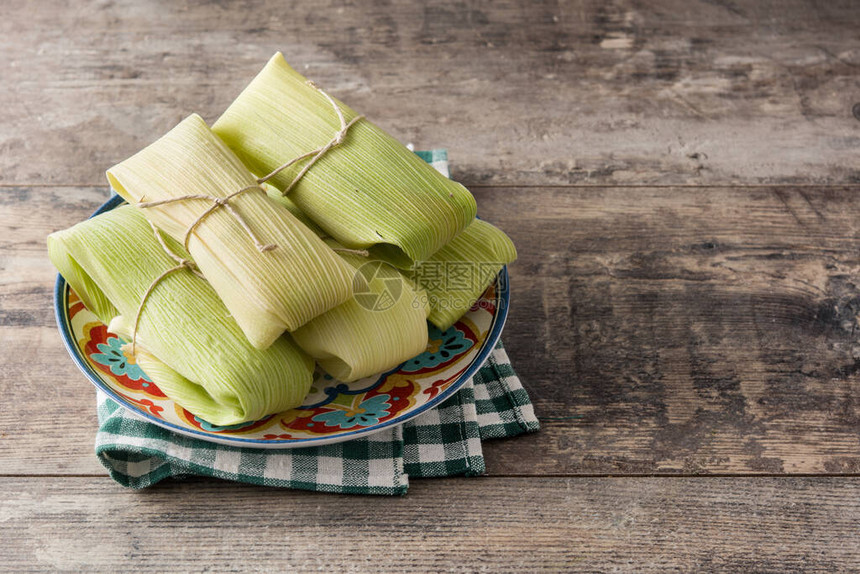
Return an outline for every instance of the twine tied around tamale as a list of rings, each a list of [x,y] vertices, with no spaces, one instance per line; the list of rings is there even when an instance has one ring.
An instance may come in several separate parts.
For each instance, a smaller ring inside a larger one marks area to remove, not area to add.
[[[256,179],[256,185],[248,186],[223,197],[206,194],[190,194],[169,199],[137,203],[138,208],[149,208],[187,200],[205,200],[213,202],[186,230],[183,240],[184,250],[189,251],[189,241],[192,234],[205,219],[221,207],[226,208],[251,239],[260,252],[267,252],[278,247],[274,244],[263,244],[241,214],[229,203],[233,198],[252,190],[266,191],[260,186],[287,168],[307,158],[311,158],[282,193],[286,196],[315,163],[329,151],[343,142],[350,127],[365,116],[359,115],[347,122],[340,107],[326,92],[308,79],[307,84],[322,94],[332,104],[340,123],[340,129],[328,143],[321,147],[301,155],[283,164],[265,176]],[[137,311],[132,334],[131,355],[136,357],[136,345],[137,333],[143,310],[147,301],[159,283],[172,273],[186,268],[199,277],[205,279],[194,262],[180,257],[171,250],[163,239],[159,230],[150,222],[153,232],[166,254],[176,261],[177,265],[166,270],[152,282],[143,296]],[[333,250],[352,253],[366,257],[370,254],[365,250],[356,250],[340,248]]]
[[[160,231],[150,221],[149,223],[155,236],[165,253],[178,264],[166,270],[153,280],[144,294],[139,305],[136,315],[132,333],[131,352],[132,357],[136,357],[136,344],[138,328],[142,315],[143,308],[158,284],[168,276],[175,272],[183,269],[187,269],[197,276],[203,278],[195,263],[178,255],[167,245],[162,236]]]
[[[284,196],[288,194],[316,162],[324,156],[327,152],[343,143],[349,129],[365,116],[359,114],[347,123],[342,110],[330,96],[313,82],[308,79],[307,85],[315,89],[329,101],[336,113],[340,124],[340,129],[330,141],[323,146],[292,159],[278,167],[265,176],[257,180],[261,184],[276,176],[285,169],[307,158],[311,158],[299,172],[288,186],[281,192]]]
[[[155,201],[138,203],[136,207],[145,208],[154,207],[187,200],[204,200],[211,201],[212,205],[203,212],[186,230],[183,241],[184,248],[188,251],[190,237],[199,225],[210,215],[220,207],[227,209],[249,236],[261,253],[277,248],[276,244],[263,244],[239,212],[230,204],[230,200],[244,193],[254,190],[263,190],[257,185],[245,187],[222,198],[206,194],[191,194],[178,197]]]
[[[275,244],[263,244],[259,239],[240,213],[230,204],[230,200],[246,192],[253,190],[259,190],[265,192],[261,185],[276,176],[285,169],[307,158],[311,158],[282,192],[286,196],[316,162],[332,149],[343,143],[349,129],[364,116],[358,115],[347,123],[345,117],[339,105],[323,90],[308,79],[307,85],[315,89],[327,99],[332,106],[339,120],[340,128],[327,144],[292,159],[278,167],[267,175],[256,179],[257,185],[248,186],[224,197],[220,197],[207,194],[190,194],[162,200],[137,203],[138,208],[149,208],[187,200],[204,200],[211,201],[212,205],[203,212],[187,229],[184,236],[183,245],[188,251],[190,236],[202,222],[219,208],[224,207],[236,220],[252,240],[259,251],[264,252],[277,248]]]

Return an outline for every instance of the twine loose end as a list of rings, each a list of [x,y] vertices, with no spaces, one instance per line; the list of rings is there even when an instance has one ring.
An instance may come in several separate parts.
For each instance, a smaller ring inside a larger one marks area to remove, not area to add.
[[[365,249],[359,250],[344,248],[333,248],[333,251],[338,252],[348,253],[364,257],[369,257],[370,255],[369,251]]]

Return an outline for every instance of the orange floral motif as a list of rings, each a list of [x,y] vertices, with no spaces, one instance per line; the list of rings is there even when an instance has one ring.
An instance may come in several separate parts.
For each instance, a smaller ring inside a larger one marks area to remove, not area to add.
[[[117,392],[118,395],[132,403],[141,406],[143,411],[144,410],[150,414],[160,419],[164,418],[162,414],[164,408],[149,399],[139,399],[126,395],[125,393]]]
[[[82,301],[80,299],[78,295],[72,289],[68,289],[68,298],[67,302],[68,314],[70,320],[75,317],[78,313],[86,308]]]

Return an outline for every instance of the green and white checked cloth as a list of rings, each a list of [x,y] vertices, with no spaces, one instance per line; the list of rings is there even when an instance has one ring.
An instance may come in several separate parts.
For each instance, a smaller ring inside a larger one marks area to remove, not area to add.
[[[328,492],[370,494],[404,494],[410,478],[482,475],[484,468],[481,440],[508,437],[538,430],[539,425],[528,396],[511,366],[503,346],[499,343],[484,366],[454,395],[439,406],[402,425],[359,439],[317,447],[277,450],[230,447],[180,435],[136,417],[100,392],[98,398],[99,428],[96,439],[96,455],[117,482],[130,488],[144,488],[169,477],[206,476],[248,483]]]
[[[527,393],[513,369],[500,341],[484,365],[459,391],[439,406],[402,425],[359,439],[317,447],[281,450],[269,450],[226,446],[180,435],[136,417],[102,393],[98,393],[99,429],[96,438],[96,454],[113,479],[127,488],[145,488],[169,477],[206,476],[254,484],[339,493],[370,494],[403,494],[407,491],[409,478],[476,476],[485,471],[481,440],[510,437],[539,430],[539,424]],[[444,149],[415,153],[448,176],[447,154]]]

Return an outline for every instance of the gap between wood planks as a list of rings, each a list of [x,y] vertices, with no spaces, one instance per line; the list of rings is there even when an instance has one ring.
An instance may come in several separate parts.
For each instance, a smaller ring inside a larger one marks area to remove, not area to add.
[[[471,478],[548,480],[569,478],[574,479],[613,479],[620,480],[634,478],[678,479],[712,479],[727,478],[760,479],[776,478],[783,479],[823,478],[832,479],[853,479],[860,478],[860,473],[846,473],[842,474],[830,473],[697,473],[631,473],[623,474],[615,473],[611,474],[593,473],[550,473],[537,475],[514,473],[481,475],[477,477],[464,477],[452,476],[445,479]],[[31,479],[44,478],[48,479],[83,478],[109,478],[108,474],[92,473],[73,473],[69,474],[55,473],[40,473],[34,474],[18,473],[4,474],[0,473],[0,479]],[[189,474],[189,478],[254,487],[263,485],[258,485]],[[410,480],[425,481],[432,481],[437,479],[417,477]],[[174,479],[168,478],[163,483],[178,482]]]
[[[515,189],[578,189],[601,188],[619,188],[666,189],[670,188],[683,189],[780,189],[789,187],[793,188],[814,189],[841,188],[860,188],[860,183],[853,182],[839,183],[798,183],[784,182],[782,183],[754,184],[740,184],[734,183],[716,184],[712,183],[704,184],[630,184],[604,183],[582,184],[513,184],[509,183],[501,184],[464,184],[467,188],[482,189],[498,189],[502,188]],[[41,188],[60,188],[64,187],[87,188],[109,188],[108,184],[75,183],[0,183],[0,189]]]

